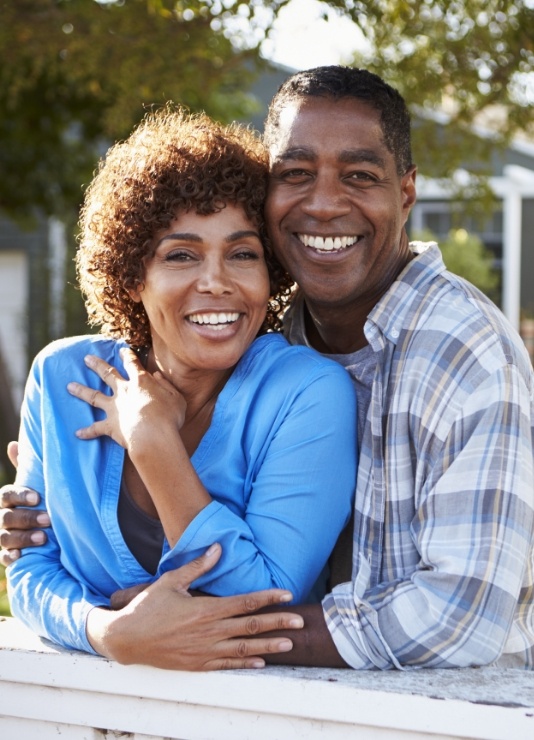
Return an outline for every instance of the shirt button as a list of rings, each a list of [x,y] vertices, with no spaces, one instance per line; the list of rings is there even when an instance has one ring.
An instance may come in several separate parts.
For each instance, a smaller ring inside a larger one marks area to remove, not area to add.
[[[394,328],[391,332],[391,336],[394,338],[398,338],[399,336],[399,332],[398,330]]]

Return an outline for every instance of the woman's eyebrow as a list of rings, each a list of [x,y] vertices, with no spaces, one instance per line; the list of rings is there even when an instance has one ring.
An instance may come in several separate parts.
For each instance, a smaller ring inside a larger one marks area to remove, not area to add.
[[[167,240],[177,240],[198,242],[202,242],[202,238],[198,234],[186,232],[180,233],[179,231],[174,233],[165,235],[157,242],[157,247],[163,242]]]
[[[229,243],[235,241],[249,237],[252,237],[260,239],[259,233],[254,230],[239,230],[230,234],[225,237],[225,241]]]

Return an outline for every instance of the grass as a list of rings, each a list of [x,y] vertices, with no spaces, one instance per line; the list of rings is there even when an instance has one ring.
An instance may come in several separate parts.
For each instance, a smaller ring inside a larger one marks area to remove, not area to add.
[[[9,608],[7,593],[7,588],[4,569],[1,565],[0,568],[0,616],[10,616],[11,614]]]

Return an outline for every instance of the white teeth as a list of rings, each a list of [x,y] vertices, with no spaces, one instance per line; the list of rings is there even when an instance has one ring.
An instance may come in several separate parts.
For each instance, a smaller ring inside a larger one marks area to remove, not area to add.
[[[304,234],[298,234],[299,240],[306,246],[321,251],[337,251],[352,245],[358,241],[358,236],[326,237],[316,236]]]
[[[232,312],[230,313],[209,313],[211,314],[200,313],[192,314],[187,317],[190,322],[197,324],[214,326],[214,328],[221,329],[226,325],[233,323],[239,319],[240,314],[236,312]]]

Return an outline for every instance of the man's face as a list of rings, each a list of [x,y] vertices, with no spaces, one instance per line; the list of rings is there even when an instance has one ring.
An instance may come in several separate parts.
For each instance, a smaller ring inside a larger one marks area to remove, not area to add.
[[[271,175],[266,211],[269,232],[276,255],[303,290],[309,305],[324,308],[347,307],[354,303],[372,307],[391,284],[410,258],[407,238],[404,227],[415,198],[415,167],[401,177],[397,173],[395,159],[384,143],[378,112],[366,103],[353,98],[334,99],[310,97],[296,101],[282,112],[278,139],[270,149]]]

